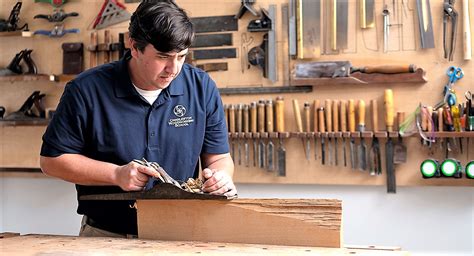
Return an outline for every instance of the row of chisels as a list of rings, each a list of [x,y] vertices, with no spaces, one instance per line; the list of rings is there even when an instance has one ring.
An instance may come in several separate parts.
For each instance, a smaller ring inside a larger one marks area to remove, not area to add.
[[[283,139],[289,137],[289,133],[285,133],[284,114],[284,99],[278,96],[275,101],[271,100],[261,100],[247,104],[235,104],[225,105],[227,125],[231,140],[231,155],[235,162],[241,165],[249,166],[251,161],[250,156],[249,141],[252,140],[253,150],[253,154],[252,161],[254,166],[271,171],[276,171],[277,175],[282,176],[286,176],[286,152],[283,143]],[[272,141],[278,139],[279,143],[275,158],[275,145]]]

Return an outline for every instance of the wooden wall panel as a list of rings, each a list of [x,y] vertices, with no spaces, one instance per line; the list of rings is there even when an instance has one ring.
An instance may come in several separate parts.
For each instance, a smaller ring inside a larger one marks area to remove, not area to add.
[[[377,99],[379,112],[379,127],[384,128],[383,113],[383,91],[388,88],[393,89],[395,100],[395,111],[413,112],[419,103],[433,105],[441,99],[442,88],[447,83],[446,69],[451,65],[460,66],[466,75],[455,86],[459,99],[463,99],[462,95],[468,90],[474,90],[471,77],[474,73],[472,61],[464,61],[462,56],[461,21],[459,23],[454,61],[449,62],[443,58],[442,37],[442,1],[431,1],[436,49],[420,49],[416,15],[408,10],[404,22],[403,31],[393,26],[392,31],[391,42],[403,42],[403,50],[391,43],[389,52],[383,53],[382,1],[376,1],[376,29],[362,32],[356,28],[355,0],[350,0],[351,11],[349,16],[351,37],[350,48],[346,53],[335,55],[322,55],[319,61],[350,60],[354,66],[414,63],[426,70],[428,83],[414,83],[372,84],[363,85],[357,84],[343,85],[330,82],[315,87],[312,93],[282,94],[285,98],[285,112],[286,130],[296,131],[291,103],[291,99],[298,99],[301,105],[306,101],[330,99],[363,99],[368,104],[371,99]],[[367,173],[341,166],[322,166],[320,161],[312,160],[306,161],[300,139],[285,140],[287,155],[287,177],[277,177],[272,173],[256,168],[236,165],[235,181],[246,183],[344,184],[385,185],[386,176],[372,177]],[[81,33],[76,35],[72,34],[59,39],[37,36],[30,38],[8,37],[0,37],[0,67],[6,66],[15,53],[24,48],[34,48],[33,56],[41,73],[52,74],[61,74],[62,56],[60,43],[82,41],[87,47],[92,23],[103,1],[99,0],[71,0],[63,7],[66,12],[77,11],[81,15],[77,18],[68,18],[65,23],[67,28],[81,28]],[[277,86],[285,85],[283,71],[283,60],[286,56],[285,46],[287,41],[282,32],[281,4],[288,2],[284,0],[259,0],[255,6],[267,8],[269,4],[277,4],[277,29],[279,80],[273,85],[269,80],[262,78],[261,71],[256,66],[242,72],[240,58],[245,53],[241,52],[241,33],[245,32],[248,22],[255,17],[248,13],[239,22],[239,31],[234,33],[234,45],[238,50],[238,58],[227,60],[230,71],[209,73],[220,87]],[[467,180],[441,179],[423,180],[418,169],[422,160],[429,157],[443,159],[439,150],[432,155],[426,148],[421,147],[418,137],[404,139],[409,149],[407,163],[396,167],[398,185],[474,185],[474,181]],[[41,82],[0,82],[1,89],[0,103],[10,111],[16,110],[33,90],[40,89],[48,94],[47,105],[54,108],[62,92],[63,83]],[[30,148],[39,149],[40,139],[38,139],[45,127],[28,127],[31,132],[25,133],[24,128],[14,127],[0,127],[2,138],[1,144],[3,149],[0,159],[0,166],[38,166],[37,153],[32,151],[27,162],[6,160],[6,152],[22,152],[24,146],[20,144],[4,144],[5,133],[12,137],[26,136],[26,140],[36,144]],[[221,1],[209,0],[196,1],[191,0],[176,1],[194,17],[217,15],[235,15],[241,3],[237,0],[225,0]],[[33,16],[40,13],[51,13],[52,7],[47,4],[29,2],[24,2],[21,14],[22,21],[28,21],[31,30],[52,28],[50,24],[42,20],[32,20]],[[261,99],[276,99],[276,94],[244,96],[222,96],[225,104],[247,103]],[[16,0],[7,0],[0,3],[0,17],[7,17]],[[127,21],[110,27],[116,42],[118,32],[126,31],[128,26]],[[464,164],[474,156],[472,143],[469,154],[453,155]],[[248,49],[261,43],[262,33],[251,33],[254,40]],[[126,4],[129,11],[133,11],[138,4]],[[397,1],[407,4],[414,8],[415,1]],[[86,52],[84,61],[87,68],[90,56]],[[461,0],[454,5],[461,14]],[[342,158],[342,148],[339,148],[340,162]],[[367,130],[371,129],[371,123],[367,122]],[[386,141],[381,140],[382,149]],[[314,153],[313,143],[310,154]],[[103,36],[103,31],[99,31],[99,36]],[[471,1],[471,13],[473,9],[473,2]],[[368,48],[377,48],[378,52]],[[366,143],[370,146],[370,139]],[[403,35],[400,39],[399,32]]]

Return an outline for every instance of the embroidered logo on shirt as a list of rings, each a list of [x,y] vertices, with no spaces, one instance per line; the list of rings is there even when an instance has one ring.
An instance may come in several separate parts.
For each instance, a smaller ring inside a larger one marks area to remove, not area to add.
[[[183,117],[186,113],[186,108],[182,105],[178,105],[176,106],[175,106],[173,110],[174,114],[178,117]]]
[[[194,122],[194,121],[193,117],[188,116],[188,117],[185,116],[186,112],[186,108],[182,105],[176,105],[173,110],[174,115],[178,117],[179,118],[174,118],[169,120],[168,123],[169,126],[173,126],[176,128],[189,126],[190,124]]]

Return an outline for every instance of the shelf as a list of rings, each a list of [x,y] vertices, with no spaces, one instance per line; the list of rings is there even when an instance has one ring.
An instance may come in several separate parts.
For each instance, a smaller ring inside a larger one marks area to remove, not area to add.
[[[399,134],[398,132],[376,131],[377,132],[369,131],[365,131],[363,132],[323,132],[325,133],[317,132],[274,132],[270,133],[266,132],[262,133],[229,133],[229,138],[236,139],[256,139],[261,138],[265,139],[272,138],[328,138],[374,138],[372,137],[381,138],[398,138]],[[474,137],[474,132],[435,132],[432,134],[434,138],[469,138]],[[401,137],[420,137],[416,133],[415,135],[403,136]],[[427,136],[431,136],[431,134],[427,134]]]
[[[386,74],[378,73],[365,73],[357,72],[351,73],[350,77],[344,77],[330,78],[326,77],[318,78],[297,78],[293,76],[291,82],[290,80],[290,85],[306,85],[310,84],[314,86],[314,85],[341,84],[368,84],[391,83],[426,83],[427,81],[426,76],[425,78],[426,72],[422,68],[418,68],[415,72],[411,73]]]
[[[50,79],[50,75],[42,74],[32,74],[30,75],[16,75],[4,76],[0,76],[0,82],[4,81],[9,82],[15,82],[24,81],[28,82],[33,81],[51,81]]]
[[[49,119],[45,119],[39,118],[38,119],[26,120],[4,120],[0,119],[0,126],[46,126],[48,125],[50,120]]]

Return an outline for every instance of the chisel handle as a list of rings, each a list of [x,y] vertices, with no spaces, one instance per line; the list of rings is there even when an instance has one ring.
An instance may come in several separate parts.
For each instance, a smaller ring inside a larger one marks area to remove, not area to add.
[[[273,132],[274,130],[274,126],[273,115],[274,117],[273,108],[273,101],[271,100],[267,100],[266,103],[265,107],[266,119],[266,126],[267,132]]]
[[[343,132],[347,132],[347,115],[346,106],[347,102],[343,100],[343,101],[340,102],[340,121],[341,131]]]
[[[243,105],[241,104],[237,104],[237,113],[236,128],[236,132],[241,133],[242,131],[242,124],[243,114],[242,116]]]
[[[443,114],[444,108],[439,108],[438,111],[438,131],[440,132],[444,131],[444,119]]]
[[[384,97],[385,115],[385,119],[387,131],[391,132],[393,131],[394,117],[394,110],[393,91],[390,89],[386,89],[384,92]]]
[[[243,132],[248,133],[249,131],[249,106],[248,104],[244,104],[243,107]]]
[[[426,108],[425,106],[421,106],[421,126],[423,131],[428,131],[428,116],[426,114]]]
[[[304,108],[303,108],[305,120],[304,125],[304,132],[309,132],[311,131],[310,126],[311,128],[310,115],[310,104],[309,102],[305,102],[304,104]]]
[[[358,70],[359,71],[363,73],[378,73],[387,74],[408,73],[412,73],[416,71],[416,65],[412,64],[408,64],[410,65],[391,65],[371,66],[367,66],[363,67]]]
[[[469,0],[463,0],[462,2],[463,12],[463,16],[462,14],[463,20],[463,50],[464,60],[471,60],[472,56],[471,39],[470,17],[469,10]]]
[[[356,127],[355,114],[355,101],[352,99],[351,98],[348,102],[348,117],[349,131],[351,132],[355,132]]]
[[[229,128],[231,133],[235,133],[235,108],[233,104],[232,103],[229,107]]]
[[[285,131],[284,114],[284,99],[282,96],[278,96],[276,99],[275,103],[276,121],[276,131],[279,132],[283,132]]]
[[[398,130],[400,131],[401,126],[405,120],[405,112],[397,112],[397,116]]]
[[[373,128],[374,133],[375,132],[379,131],[378,122],[378,115],[377,104],[377,100],[373,99],[370,102],[371,115],[371,119]]]
[[[319,132],[324,133],[325,131],[325,111],[324,107],[320,107],[318,110],[318,116],[319,128]]]
[[[360,130],[365,128],[365,117],[366,105],[364,100],[359,100],[358,105],[358,121],[359,131],[363,131],[364,130]]]
[[[297,99],[293,99],[292,101],[293,105],[293,108],[295,119],[297,126],[297,131],[299,132],[303,132],[303,128],[302,119],[299,107],[299,104]]]
[[[250,107],[250,130],[252,133],[256,133],[257,131],[257,103],[255,102],[251,102]]]
[[[330,99],[326,99],[325,102],[325,106],[326,130],[327,132],[331,132],[333,131],[332,128],[333,128],[332,123],[332,102]]]
[[[434,128],[432,122],[430,120],[433,115],[433,108],[432,106],[428,106],[427,109],[428,114],[427,123],[427,128],[428,132],[430,132],[434,131]]]
[[[264,133],[265,131],[265,105],[264,100],[259,100],[259,101],[257,105],[257,128],[259,133]]]
[[[227,131],[230,131],[229,122],[229,106],[225,104],[224,107],[225,118],[227,129]]]
[[[314,132],[318,132],[318,119],[319,119],[318,115],[318,111],[320,103],[320,100],[314,100],[313,107],[313,126]]]
[[[334,100],[332,106],[332,110],[333,126],[333,130],[334,132],[338,132],[339,130],[339,100]]]
[[[92,68],[96,66],[97,66],[97,54],[98,40],[98,36],[97,32],[91,32],[90,37],[90,43],[92,48],[93,46],[94,50],[90,52],[90,67],[88,68]]]

